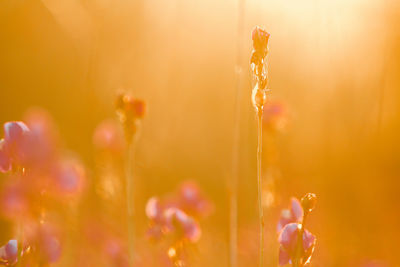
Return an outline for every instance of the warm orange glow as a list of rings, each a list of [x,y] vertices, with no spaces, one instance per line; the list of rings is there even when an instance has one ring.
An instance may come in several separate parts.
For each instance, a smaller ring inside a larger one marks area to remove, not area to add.
[[[233,170],[237,173],[238,233],[238,266],[258,266],[259,230],[257,195],[257,119],[252,102],[252,91],[255,85],[250,64],[252,49],[251,31],[257,24],[269,32],[267,64],[268,80],[262,125],[262,177],[261,200],[265,219],[265,266],[277,266],[279,249],[277,227],[281,215],[289,220],[292,215],[288,208],[292,196],[299,199],[310,191],[319,197],[315,208],[307,219],[307,228],[317,239],[310,266],[342,266],[347,267],[398,266],[397,249],[400,235],[397,192],[400,187],[400,141],[400,75],[400,4],[394,0],[282,0],[278,1],[248,0],[227,1],[199,0],[94,0],[41,0],[35,1],[1,0],[0,8],[0,126],[9,121],[21,121],[46,133],[47,140],[35,140],[33,155],[39,158],[40,168],[27,167],[14,159],[10,172],[0,175],[0,247],[14,239],[25,240],[29,243],[25,265],[55,256],[54,266],[126,266],[129,262],[148,267],[169,264],[168,257],[185,266],[229,266],[229,213],[233,191],[230,183]],[[116,96],[122,92],[130,96],[117,116],[115,103]],[[231,168],[236,145],[238,154],[236,168]],[[234,141],[235,123],[239,123],[238,143]],[[171,214],[169,208],[177,206],[185,212]],[[240,90],[240,101],[235,106],[236,88]],[[2,158],[3,141],[0,141],[0,166]],[[155,196],[161,203],[147,202]],[[51,156],[43,157],[42,149]],[[0,130],[0,140],[6,135]]]

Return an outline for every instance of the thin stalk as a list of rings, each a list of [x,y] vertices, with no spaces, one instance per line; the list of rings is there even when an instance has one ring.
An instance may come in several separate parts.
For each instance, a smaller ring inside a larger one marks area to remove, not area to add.
[[[258,266],[262,267],[264,263],[264,220],[262,200],[262,124],[263,108],[261,107],[257,109],[258,124],[257,126],[258,130],[258,134],[257,157],[257,169],[258,191],[258,203],[259,213],[260,235],[260,248],[259,246],[260,252],[259,250],[260,256],[260,265]]]
[[[134,265],[135,252],[134,239],[135,228],[134,219],[134,190],[133,171],[132,173],[133,167],[134,153],[135,141],[135,137],[134,135],[130,141],[128,141],[127,152],[125,171],[126,171],[126,192],[127,208],[128,240],[129,258],[130,266]]]
[[[241,86],[242,60],[243,35],[244,17],[244,8],[245,0],[238,0],[238,16],[237,33],[236,68],[235,67],[236,75],[236,82],[235,80],[236,88],[234,114],[233,144],[232,165],[232,177],[230,181],[229,203],[230,207],[229,228],[229,267],[237,267],[237,240],[238,224],[237,197],[239,173],[239,157],[240,153],[239,149],[240,135],[240,120]]]
[[[293,267],[301,267],[303,264],[301,260],[302,255],[303,245],[302,240],[303,242],[304,229],[308,213],[309,212],[305,211],[304,214],[302,221],[302,222],[300,225],[300,227],[297,240],[295,255],[295,258],[293,262]]]

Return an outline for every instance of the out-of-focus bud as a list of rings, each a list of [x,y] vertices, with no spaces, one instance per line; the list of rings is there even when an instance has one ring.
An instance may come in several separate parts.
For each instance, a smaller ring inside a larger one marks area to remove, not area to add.
[[[311,212],[314,208],[316,204],[317,198],[315,194],[311,193],[307,193],[301,200],[302,208],[303,206],[304,211],[309,212]]]
[[[131,95],[127,94],[118,94],[116,101],[116,108],[117,114],[123,126],[125,131],[125,136],[129,143],[135,134],[140,121],[144,116],[146,112],[146,106],[144,100],[134,99]]]
[[[143,100],[130,98],[128,102],[126,104],[126,111],[133,117],[137,119],[141,119],[144,118],[146,109],[146,105],[144,101]]]

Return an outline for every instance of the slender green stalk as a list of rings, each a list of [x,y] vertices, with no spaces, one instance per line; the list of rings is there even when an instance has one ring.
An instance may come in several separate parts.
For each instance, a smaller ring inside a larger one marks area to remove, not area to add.
[[[134,156],[135,138],[135,134],[129,142],[128,140],[126,163],[125,161],[126,167],[125,165],[126,177],[126,190],[127,210],[128,240],[129,258],[130,266],[134,265],[135,252],[134,239],[135,230],[134,217],[134,189],[133,165]]]
[[[259,246],[260,252],[259,250],[260,256],[260,267],[264,266],[264,218],[262,200],[262,124],[263,108],[261,107],[257,109],[258,124],[257,126],[258,130],[258,134],[257,157],[257,169],[258,191],[258,198],[259,216],[260,238],[260,248]]]

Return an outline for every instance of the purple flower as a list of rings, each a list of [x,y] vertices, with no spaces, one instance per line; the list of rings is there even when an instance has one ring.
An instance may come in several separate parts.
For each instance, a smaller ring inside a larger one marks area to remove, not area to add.
[[[287,224],[292,223],[296,223],[301,222],[302,219],[304,214],[302,207],[298,199],[294,198],[291,198],[291,205],[289,209],[286,209],[282,210],[280,219],[279,220],[277,227],[277,231],[280,232]]]
[[[60,196],[74,196],[78,195],[82,190],[85,178],[85,170],[83,166],[77,160],[71,159],[63,160],[57,163],[54,170],[53,175],[54,180],[53,180],[55,192],[56,194],[60,194]]]
[[[158,197],[153,197],[148,200],[148,201],[145,208],[145,212],[150,221],[150,227],[147,231],[147,235],[150,239],[155,240],[160,240],[166,232],[166,220],[164,212],[166,208],[160,201]]]
[[[183,238],[193,243],[195,243],[200,239],[201,235],[201,231],[200,227],[196,221],[191,217],[181,210],[176,208],[170,208],[165,210],[164,214],[166,219],[166,226],[169,231],[174,231],[178,238]]]
[[[147,233],[149,237],[156,240],[160,239],[164,235],[174,233],[177,238],[180,239],[182,238],[194,243],[198,241],[201,235],[201,231],[200,227],[196,221],[179,208],[166,205],[162,205],[157,197],[151,197],[147,203],[146,208],[146,216],[150,219],[151,225]]]
[[[12,122],[6,122],[3,127],[4,127],[4,138],[9,147],[18,144],[30,130],[26,124],[20,121],[14,121]]]
[[[17,240],[9,240],[8,243],[1,247],[0,248],[0,263],[4,264],[7,266],[11,265],[15,263],[16,263],[18,254],[18,245]]]
[[[316,242],[316,237],[308,231],[304,229],[302,238],[302,242],[298,242],[300,227],[301,229],[301,224],[295,223],[290,223],[285,226],[281,232],[279,236],[278,241],[280,243],[279,260],[279,265],[285,265],[294,261],[298,257],[300,258],[300,262],[304,265],[304,264],[308,263],[311,258]]]
[[[188,181],[183,183],[180,187],[178,195],[179,195],[178,200],[178,204],[180,208],[189,214],[196,216],[203,217],[208,215],[212,212],[213,207],[211,203],[204,195],[199,187],[196,183],[191,181]]]
[[[6,122],[3,127],[4,129],[4,140],[1,141],[0,152],[0,171],[5,172],[10,170],[12,164],[20,164],[24,161],[25,157],[25,152],[23,148],[23,144],[28,135],[30,131],[29,128],[22,122],[18,121],[16,122]]]

